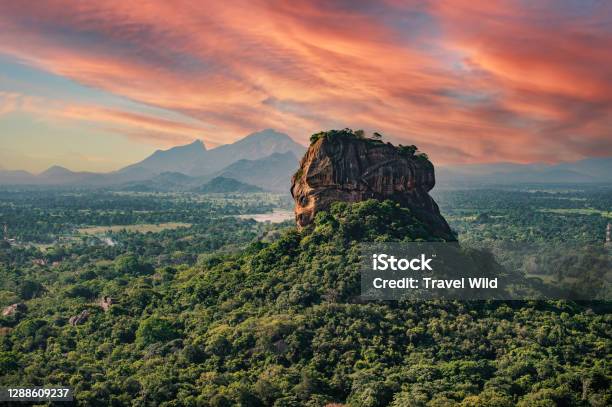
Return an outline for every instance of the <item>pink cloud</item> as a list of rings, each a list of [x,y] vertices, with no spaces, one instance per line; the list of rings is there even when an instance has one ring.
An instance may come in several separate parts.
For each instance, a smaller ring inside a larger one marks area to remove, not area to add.
[[[602,2],[592,10],[573,10],[571,4],[474,1],[415,3],[396,2],[246,1],[230,5],[222,2],[149,2],[142,4],[110,0],[101,3],[50,1],[31,3],[5,2],[1,16],[0,52],[73,80],[146,104],[189,116],[202,126],[167,121],[112,109],[95,108],[93,112],[73,107],[61,113],[78,121],[90,114],[99,124],[107,121],[129,137],[179,143],[198,137],[216,144],[230,142],[253,130],[271,127],[283,130],[305,142],[309,134],[330,127],[361,127],[382,132],[396,141],[421,145],[437,162],[554,161],[612,154],[609,138],[612,107],[612,69],[610,19],[610,6]]]
[[[98,123],[104,127],[109,128],[130,138],[152,142],[159,145],[169,146],[187,143],[200,138],[205,129],[203,127],[137,113],[92,106],[76,105],[67,105],[54,114],[62,118]]]

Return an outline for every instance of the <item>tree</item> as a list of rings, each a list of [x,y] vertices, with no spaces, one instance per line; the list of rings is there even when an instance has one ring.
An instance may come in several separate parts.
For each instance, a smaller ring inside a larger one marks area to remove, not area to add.
[[[114,267],[117,273],[122,274],[135,275],[150,274],[154,271],[150,264],[141,262],[135,255],[131,254],[126,254],[120,256],[115,259],[115,265]]]
[[[169,319],[162,317],[152,316],[141,321],[141,322],[136,332],[136,341],[141,345],[146,346],[158,342],[165,342],[177,338],[180,334]]]
[[[19,290],[19,294],[22,299],[27,300],[35,298],[41,295],[46,291],[43,285],[35,281],[29,280],[25,280],[20,286]]]
[[[418,150],[417,146],[414,145],[404,146],[400,144],[399,146],[400,152],[401,152],[409,156],[414,156]]]
[[[7,352],[3,351],[0,351],[0,371],[5,372],[9,372],[18,369],[19,365],[18,362],[19,358],[17,353],[11,351]]]

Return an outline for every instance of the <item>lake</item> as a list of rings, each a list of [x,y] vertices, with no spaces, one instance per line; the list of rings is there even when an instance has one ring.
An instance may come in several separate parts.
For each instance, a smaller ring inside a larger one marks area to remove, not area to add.
[[[278,210],[274,209],[272,213],[252,214],[248,214],[238,215],[239,218],[244,219],[253,219],[258,222],[264,222],[279,223],[288,220],[294,219],[294,215],[293,211],[287,210]]]

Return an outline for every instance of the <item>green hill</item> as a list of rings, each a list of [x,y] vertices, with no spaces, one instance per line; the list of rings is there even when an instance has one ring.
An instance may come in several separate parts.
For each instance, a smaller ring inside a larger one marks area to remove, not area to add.
[[[194,189],[195,192],[208,193],[217,193],[260,192],[264,190],[256,186],[245,183],[232,178],[218,176],[214,178],[205,184]]]
[[[202,259],[198,266],[151,270],[132,257],[121,256],[110,265],[100,264],[96,270],[107,278],[88,282],[86,275],[76,271],[69,281],[107,293],[117,300],[106,313],[74,298],[83,291],[56,290],[32,302],[26,318],[5,317],[4,325],[12,328],[2,339],[0,384],[74,385],[78,399],[84,405],[251,406],[320,406],[334,402],[357,406],[457,406],[610,405],[610,367],[608,361],[610,313],[601,304],[558,302],[363,302],[359,300],[358,241],[386,241],[439,240],[407,210],[389,201],[368,201],[350,205],[337,202],[330,211],[317,214],[314,224],[300,232],[290,228],[272,243],[254,242],[239,254],[214,254]],[[83,325],[69,326],[66,317],[84,308],[91,309],[91,316]]]

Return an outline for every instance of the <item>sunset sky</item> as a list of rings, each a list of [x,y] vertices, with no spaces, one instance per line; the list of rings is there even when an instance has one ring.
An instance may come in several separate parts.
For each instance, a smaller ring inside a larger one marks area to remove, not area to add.
[[[210,1],[28,1],[0,0],[0,168],[40,171],[56,163],[74,170],[109,171],[141,159],[155,150],[202,139],[208,148],[237,140],[254,131],[270,128],[285,132],[304,145],[310,134],[326,129],[349,127],[381,132],[390,142],[416,144],[438,164],[497,162],[557,162],[612,155],[612,1],[438,1]]]

